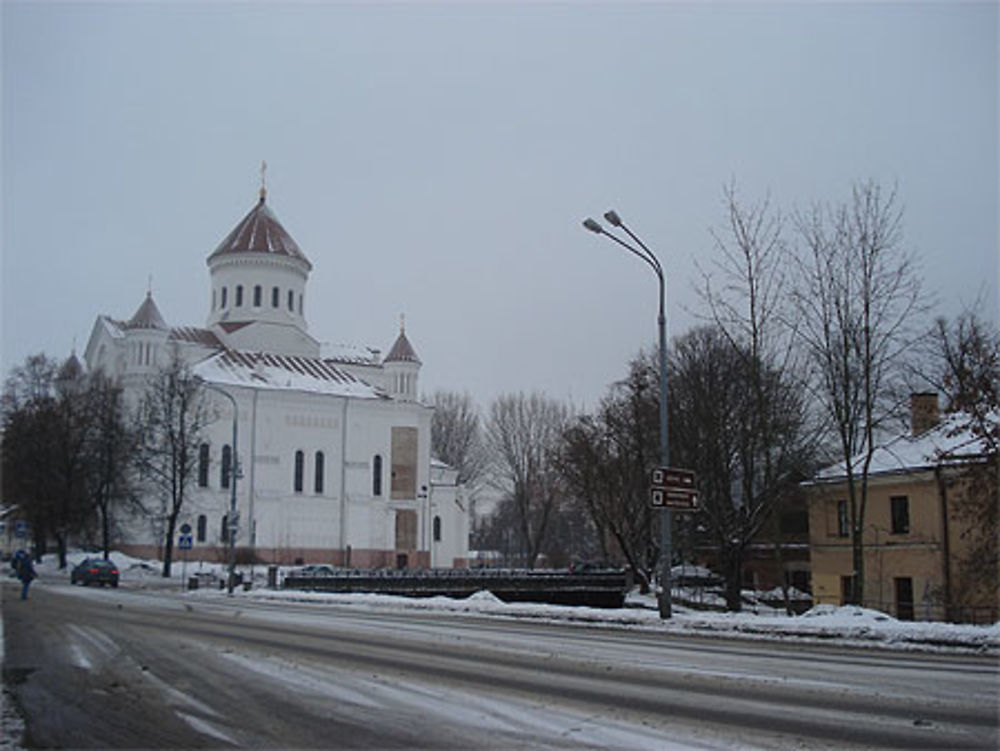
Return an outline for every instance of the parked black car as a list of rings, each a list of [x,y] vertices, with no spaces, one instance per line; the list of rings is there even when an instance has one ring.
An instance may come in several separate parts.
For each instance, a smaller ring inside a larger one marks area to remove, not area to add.
[[[119,583],[119,568],[111,561],[98,558],[86,558],[71,571],[71,585],[79,583],[85,586],[94,583],[100,584],[102,586],[109,584],[113,587],[117,587]]]

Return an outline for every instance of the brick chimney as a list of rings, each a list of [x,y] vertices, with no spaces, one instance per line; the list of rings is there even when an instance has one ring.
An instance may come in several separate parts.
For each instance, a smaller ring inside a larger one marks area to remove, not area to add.
[[[910,399],[911,435],[918,436],[935,427],[939,424],[939,417],[938,394],[934,392],[925,392],[923,393],[911,393]]]

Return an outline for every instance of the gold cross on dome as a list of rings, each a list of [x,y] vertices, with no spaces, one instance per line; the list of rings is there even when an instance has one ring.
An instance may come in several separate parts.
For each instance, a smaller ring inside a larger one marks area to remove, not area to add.
[[[260,197],[262,200],[266,198],[266,172],[267,166],[266,161],[262,161],[260,169],[261,182],[260,193]]]

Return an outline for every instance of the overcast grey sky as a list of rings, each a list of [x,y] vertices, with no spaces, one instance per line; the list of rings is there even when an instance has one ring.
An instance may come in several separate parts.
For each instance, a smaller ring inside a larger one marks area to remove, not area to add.
[[[816,201],[844,202],[854,182],[871,179],[897,188],[905,213],[905,241],[918,255],[941,314],[952,315],[981,294],[996,318],[998,277],[998,16],[996,3],[585,3],[392,3],[52,3],[3,1],[2,373],[38,350],[59,358],[84,348],[97,313],[127,319],[142,301],[150,275],[155,299],[171,325],[204,325],[210,300],[206,257],[256,202],[261,160],[268,160],[268,203],[314,265],[306,311],[313,335],[321,341],[389,348],[405,312],[408,335],[423,360],[422,389],[469,390],[483,406],[500,392],[538,390],[591,407],[639,349],[655,342],[656,280],[641,262],[581,228],[581,219],[614,207],[659,254],[669,272],[668,313],[671,336],[694,323],[696,266],[715,254],[709,230],[723,222],[722,186],[734,179],[748,200],[767,194],[786,211]]]

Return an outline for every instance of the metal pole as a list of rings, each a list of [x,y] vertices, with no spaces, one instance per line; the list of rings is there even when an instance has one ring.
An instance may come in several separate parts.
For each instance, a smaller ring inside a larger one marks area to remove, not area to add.
[[[615,235],[608,232],[597,222],[590,217],[582,223],[591,232],[604,235],[641,259],[652,268],[658,279],[659,287],[659,308],[657,320],[659,343],[660,429],[660,462],[663,467],[670,467],[667,407],[668,390],[667,385],[667,326],[665,310],[666,281],[662,266],[657,257],[621,220],[614,210],[605,213],[605,219],[613,226],[621,228],[640,248],[634,247]],[[665,506],[661,512],[661,591],[658,598],[658,606],[661,619],[672,618],[671,584],[670,580],[672,556],[672,510]]]
[[[670,459],[668,429],[667,390],[667,329],[665,311],[665,281],[662,271],[658,271],[660,289],[659,311],[658,320],[659,344],[660,414],[660,444],[661,466],[670,467]],[[661,591],[658,600],[660,619],[668,619],[672,617],[671,575],[672,553],[672,510],[668,507],[664,507],[661,512]]]

